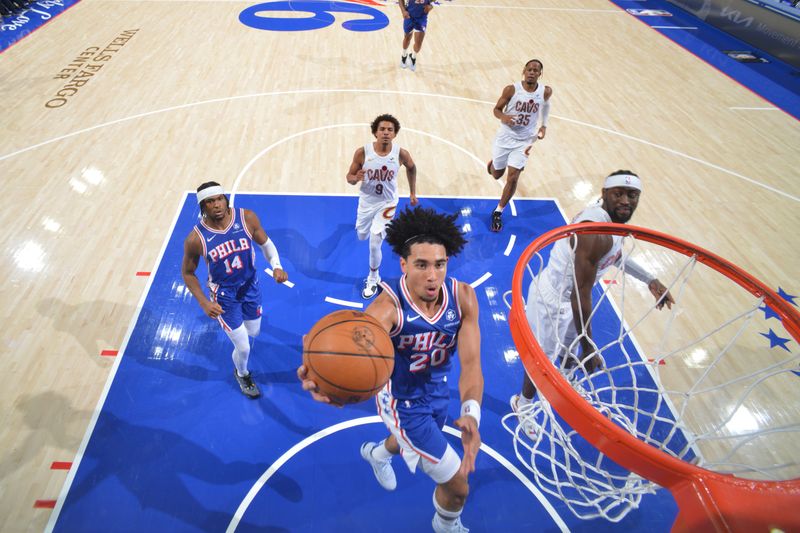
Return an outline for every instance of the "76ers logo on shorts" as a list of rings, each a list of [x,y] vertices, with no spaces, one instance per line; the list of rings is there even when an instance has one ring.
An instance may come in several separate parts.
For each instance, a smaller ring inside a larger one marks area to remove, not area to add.
[[[263,3],[248,7],[240,13],[239,19],[242,24],[257,29],[271,31],[304,31],[315,30],[327,27],[334,23],[336,18],[332,13],[351,13],[357,15],[356,19],[344,21],[341,25],[347,30],[358,32],[376,31],[385,28],[389,23],[388,17],[381,11],[365,4],[377,6],[382,5],[372,0],[335,1],[309,0],[293,1],[284,0]],[[289,17],[280,17],[282,12],[292,15]],[[310,16],[300,17],[296,16],[304,13]]]

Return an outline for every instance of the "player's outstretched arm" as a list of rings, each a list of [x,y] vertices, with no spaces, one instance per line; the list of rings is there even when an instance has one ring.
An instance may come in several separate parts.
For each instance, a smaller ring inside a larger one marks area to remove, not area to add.
[[[288,280],[288,275],[282,267],[280,262],[280,258],[274,242],[270,239],[261,225],[258,216],[252,211],[248,210],[244,210],[245,222],[248,230],[252,236],[254,241],[260,248],[265,258],[269,263],[273,271],[273,279],[280,284]]]
[[[576,235],[577,243],[575,249],[575,277],[576,287],[571,296],[573,319],[580,341],[586,372],[592,372],[603,365],[598,354],[586,360],[595,350],[591,342],[592,334],[590,319],[592,308],[592,298],[591,293],[596,277],[599,260],[611,247],[611,237],[606,235]]]
[[[398,316],[398,311],[393,299],[385,292],[381,292],[375,300],[365,309],[365,313],[370,315],[379,321],[387,333],[391,333],[397,324]]]
[[[480,414],[480,406],[482,399],[484,384],[481,366],[480,353],[480,332],[478,324],[478,304],[474,289],[466,283],[459,283],[459,298],[462,314],[462,323],[458,336],[458,351],[461,362],[461,373],[459,379],[459,388],[462,405],[460,417],[455,421],[455,425],[461,430],[464,453],[461,469],[464,474],[469,474],[475,470],[475,462],[481,443],[479,430]]]
[[[632,258],[629,257],[624,260],[624,265],[621,258],[616,262],[615,266],[624,268],[625,273],[646,284],[651,293],[656,300],[656,308],[660,310],[666,305],[670,309],[675,302],[667,287],[654,275]]]
[[[675,302],[675,301],[668,289],[659,279],[653,279],[648,284],[648,288],[655,298],[656,300],[656,308],[660,310],[666,305],[669,310]]]

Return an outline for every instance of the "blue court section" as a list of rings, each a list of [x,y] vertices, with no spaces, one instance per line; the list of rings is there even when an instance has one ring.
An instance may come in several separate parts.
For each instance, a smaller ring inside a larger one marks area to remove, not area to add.
[[[670,16],[638,16],[640,21],[656,29],[663,35],[800,121],[800,73],[797,69],[764,51],[756,48],[692,15],[666,0],[610,0],[617,6],[626,10],[649,9],[666,11]],[[725,50],[750,50],[768,61],[767,62],[741,63],[726,55]],[[630,46],[638,46],[633,41]],[[688,27],[693,29],[679,29]]]
[[[320,316],[341,308],[324,300],[326,296],[360,303],[359,289],[367,267],[367,244],[356,239],[353,227],[357,201],[355,197],[256,195],[236,195],[235,205],[255,210],[279,250],[294,287],[278,286],[261,271],[265,313],[261,334],[254,344],[249,365],[263,393],[259,400],[249,400],[241,394],[232,375],[231,344],[215,322],[206,317],[181,282],[182,242],[199,216],[193,195],[187,196],[152,282],[103,407],[55,525],[56,531],[224,531],[260,477],[265,482],[243,509],[237,531],[383,531],[387,532],[430,531],[433,483],[422,472],[412,476],[399,458],[394,463],[399,488],[391,493],[380,488],[358,452],[361,441],[383,439],[387,430],[376,420],[373,402],[338,409],[314,402],[301,388],[294,373],[301,360],[301,337]],[[507,460],[510,468],[484,452],[479,455],[463,522],[474,531],[558,531],[557,522],[512,471],[527,472],[514,455],[511,438],[499,421],[509,410],[508,397],[518,391],[522,370],[510,336],[502,294],[509,289],[513,267],[524,246],[541,233],[565,222],[553,200],[517,200],[517,217],[506,211],[506,226],[500,235],[488,232],[489,214],[497,200],[436,198],[420,200],[423,205],[456,214],[470,241],[462,255],[451,260],[448,273],[470,283],[490,272],[491,276],[476,288],[480,309],[483,366],[486,383],[481,430],[483,442]],[[660,489],[620,523],[578,521],[555,497],[548,500],[570,531],[668,531],[677,510],[669,493]],[[399,275],[398,261],[384,245],[383,278]],[[451,416],[458,413],[457,379],[452,380]],[[517,241],[509,256],[504,255],[512,233]],[[597,320],[615,322],[609,308]],[[326,436],[318,433],[338,424],[343,426]],[[460,453],[460,441],[449,437]]]

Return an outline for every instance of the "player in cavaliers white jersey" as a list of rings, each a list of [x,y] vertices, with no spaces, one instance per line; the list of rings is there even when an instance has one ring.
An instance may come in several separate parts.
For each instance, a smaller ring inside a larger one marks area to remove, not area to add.
[[[248,362],[250,350],[249,337],[255,337],[260,333],[261,313],[261,295],[255,264],[255,247],[260,248],[272,267],[274,280],[279,283],[286,281],[288,276],[281,266],[278,251],[261,226],[259,218],[251,211],[244,209],[231,209],[223,188],[217,182],[207,182],[197,188],[197,198],[202,218],[185,240],[182,274],[185,285],[196,299],[203,310],[211,318],[217,320],[234,345],[232,356],[234,364],[234,375],[243,393],[250,398],[256,398],[261,395],[248,369]],[[206,297],[195,273],[202,256],[208,267],[210,299]]]
[[[500,120],[501,124],[494,141],[491,160],[487,166],[488,173],[497,179],[503,176],[508,166],[508,174],[500,200],[491,217],[491,230],[496,232],[502,230],[502,212],[515,193],[520,174],[525,167],[533,144],[536,140],[545,138],[550,107],[550,100],[553,91],[551,87],[542,85],[538,82],[543,70],[543,64],[537,59],[531,59],[524,67],[522,81],[505,87],[493,111],[494,116]],[[541,114],[541,127],[536,128]]]
[[[416,167],[408,151],[392,143],[400,129],[400,122],[392,115],[384,114],[375,118],[371,124],[371,131],[377,140],[357,149],[354,155],[346,177],[348,183],[355,185],[359,183],[359,199],[355,229],[360,240],[369,240],[369,273],[364,282],[362,293],[363,299],[370,299],[377,293],[380,280],[379,268],[382,260],[381,248],[387,225],[394,215],[399,198],[397,182],[401,165],[405,166],[410,192],[410,205],[415,206],[418,202],[416,195]]]
[[[553,248],[547,265],[530,284],[526,304],[526,313],[529,325],[543,350],[555,364],[569,368],[577,364],[577,354],[568,353],[569,348],[578,338],[587,373],[592,372],[603,365],[598,354],[587,360],[595,351],[592,345],[590,316],[592,308],[592,287],[611,266],[622,267],[622,237],[607,235],[580,235],[572,238],[558,240]],[[641,179],[630,170],[618,170],[605,178],[601,200],[587,207],[571,220],[571,224],[584,222],[625,223],[629,221],[637,207],[642,188]],[[624,264],[625,272],[646,284],[656,299],[658,308],[670,307],[675,302],[666,287],[643,267],[630,258],[626,258]],[[536,390],[525,372],[521,394],[511,397],[511,408],[517,412],[531,402]],[[529,423],[524,431],[534,439],[537,430]]]
[[[435,481],[433,529],[438,532],[463,532],[468,530],[459,521],[469,489],[467,475],[473,471],[480,442],[479,425],[483,383],[480,359],[480,333],[478,327],[478,305],[474,290],[467,284],[446,276],[448,258],[460,252],[466,242],[456,222],[457,215],[443,215],[432,210],[419,207],[403,211],[388,225],[386,240],[399,257],[403,276],[395,285],[384,284],[384,290],[365,311],[378,319],[392,338],[395,349],[395,367],[389,382],[376,398],[378,411],[391,434],[380,443],[366,442],[361,446],[361,455],[370,465],[380,485],[387,490],[395,490],[397,482],[390,460],[399,453],[412,472],[418,467]],[[462,404],[459,417],[453,423],[462,431],[463,461],[446,439],[442,430],[447,418],[450,395],[448,380],[453,358],[458,354],[461,370],[457,380]],[[306,379],[306,369],[302,365],[297,372],[303,386],[317,401],[330,402],[327,397],[316,392],[316,383]]]

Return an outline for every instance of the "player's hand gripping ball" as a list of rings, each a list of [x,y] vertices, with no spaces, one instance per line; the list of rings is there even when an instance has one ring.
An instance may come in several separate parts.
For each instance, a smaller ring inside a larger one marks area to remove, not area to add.
[[[388,333],[374,317],[358,311],[340,310],[325,316],[316,323],[305,337],[303,351],[303,363],[307,370],[307,378],[317,384],[319,392],[329,397],[332,403],[340,405],[356,403],[372,398],[388,381],[394,368],[394,347]]]

